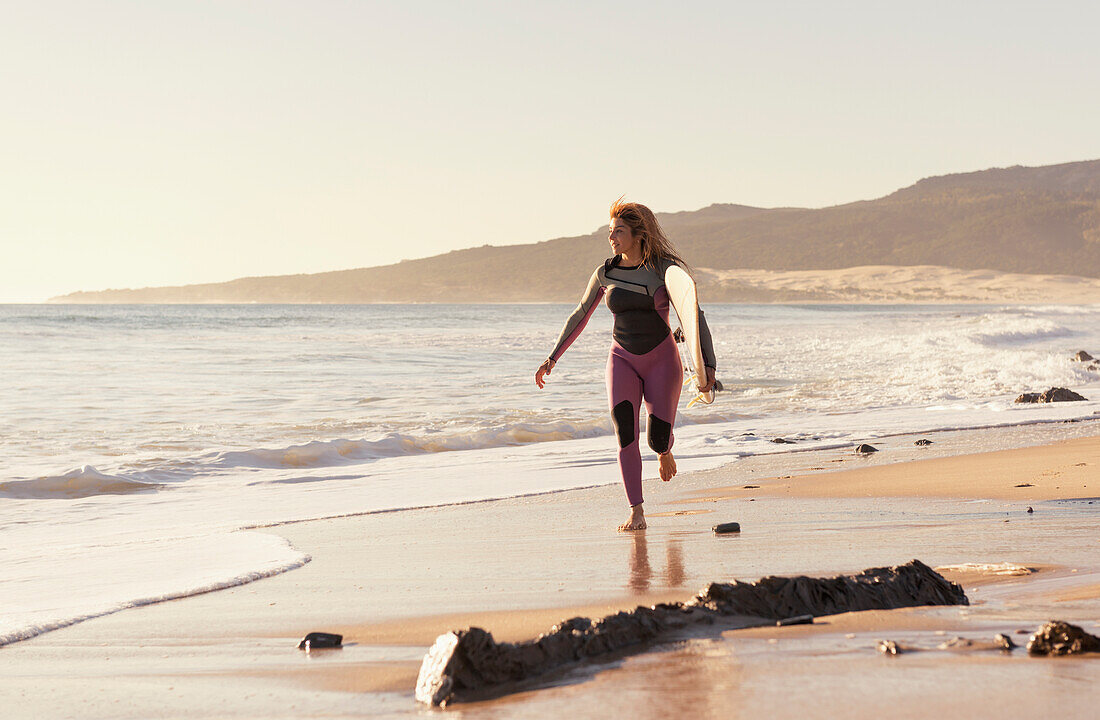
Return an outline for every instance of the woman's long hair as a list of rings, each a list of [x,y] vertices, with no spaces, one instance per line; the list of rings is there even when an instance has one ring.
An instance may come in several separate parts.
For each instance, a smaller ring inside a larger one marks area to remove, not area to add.
[[[687,270],[687,264],[680,256],[660,225],[653,212],[647,207],[639,203],[625,202],[621,196],[610,208],[610,219],[617,218],[624,222],[641,244],[642,264],[652,268],[658,259],[672,260]]]

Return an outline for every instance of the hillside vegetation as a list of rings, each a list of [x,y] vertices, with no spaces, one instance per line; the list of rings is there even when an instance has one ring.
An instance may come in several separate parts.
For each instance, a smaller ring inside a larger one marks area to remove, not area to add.
[[[865,266],[942,266],[967,270],[987,269],[1005,272],[1100,277],[1100,160],[1031,168],[1015,167],[927,178],[882,198],[819,209],[757,208],[722,203],[695,211],[660,214],[661,222],[692,265],[714,271],[741,269],[783,271],[824,270]],[[608,255],[605,226],[590,235],[557,239],[526,245],[472,248],[386,266],[304,275],[244,278],[225,283],[76,293],[53,299],[62,302],[507,302],[576,300],[593,268]],[[729,283],[711,283],[712,273],[700,273],[701,290],[709,300],[761,300],[758,294],[741,298]]]

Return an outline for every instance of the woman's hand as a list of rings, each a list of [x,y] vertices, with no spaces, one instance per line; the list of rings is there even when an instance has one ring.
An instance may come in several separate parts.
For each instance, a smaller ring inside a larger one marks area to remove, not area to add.
[[[535,384],[541,389],[545,386],[544,376],[551,374],[553,368],[556,364],[553,359],[548,358],[546,361],[544,361],[537,371],[535,377]]]
[[[714,389],[715,385],[715,372],[714,368],[707,367],[705,368],[706,374],[706,385],[699,388],[700,393],[705,393]]]

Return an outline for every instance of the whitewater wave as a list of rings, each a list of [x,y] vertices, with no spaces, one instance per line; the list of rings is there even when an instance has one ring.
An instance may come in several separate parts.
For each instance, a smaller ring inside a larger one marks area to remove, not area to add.
[[[1019,346],[1049,340],[1076,336],[1077,332],[1059,324],[1049,321],[1022,320],[1017,322],[1006,323],[1005,327],[977,332],[972,337],[973,341],[980,345],[988,347]]]
[[[418,434],[391,433],[379,439],[347,439],[319,440],[279,447],[213,452],[197,457],[179,459],[166,463],[162,457],[152,463],[135,465],[124,474],[106,474],[89,465],[57,475],[0,483],[0,497],[27,499],[71,499],[110,494],[121,494],[155,490],[191,477],[237,469],[308,469],[354,465],[389,458],[435,453],[454,452],[583,439],[611,435],[611,425],[607,418],[585,421],[560,421],[501,424],[478,430],[446,432],[424,431]]]
[[[357,440],[341,439],[311,442],[279,448],[261,448],[238,451],[228,451],[214,454],[211,465],[222,468],[238,467],[251,468],[314,468],[353,464],[384,458],[429,453],[451,452],[590,438],[611,434],[611,426],[607,419],[577,422],[563,421],[544,423],[520,423],[465,432],[416,435],[392,433],[378,440]]]
[[[17,499],[83,498],[111,494],[126,494],[157,489],[161,484],[98,472],[94,466],[87,465],[59,475],[41,477],[33,479],[0,483],[0,496]]]

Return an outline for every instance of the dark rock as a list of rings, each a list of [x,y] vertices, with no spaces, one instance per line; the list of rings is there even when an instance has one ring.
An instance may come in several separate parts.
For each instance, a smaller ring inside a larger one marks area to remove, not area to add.
[[[1022,484],[1017,484],[1013,486],[1016,488],[1034,487],[1034,485],[1030,483],[1020,483]]]
[[[927,446],[933,444],[933,441],[924,438],[916,440],[914,444],[918,446]]]
[[[781,438],[775,438],[771,440],[772,443],[779,444],[795,444],[794,441],[789,440],[779,437]]]
[[[1039,402],[1045,403],[1056,402],[1082,401],[1086,401],[1086,398],[1075,392],[1065,388],[1051,388],[1040,395]]]
[[[855,448],[855,452],[859,454],[868,454],[878,452],[877,448],[868,444],[860,444]]]
[[[994,643],[999,646],[1004,650],[1011,651],[1018,646],[1013,642],[1011,638],[1004,634],[997,634],[994,638]]]
[[[594,622],[586,618],[573,618],[551,628],[549,632],[523,643],[497,643],[487,631],[474,627],[440,635],[424,659],[416,685],[416,700],[439,707],[454,702],[490,697],[519,689],[521,683],[568,664],[615,652],[637,651],[662,638],[682,637],[685,632],[709,626],[717,633],[731,625],[743,627],[747,617],[760,619],[760,624],[805,615],[816,616],[865,610],[932,605],[968,605],[968,599],[960,586],[947,580],[918,560],[891,568],[873,568],[854,575],[823,579],[804,577],[765,577],[755,583],[713,583],[685,603],[665,603],[610,615]]]
[[[1028,506],[1026,510],[1026,511],[1028,514],[1032,514],[1034,512],[1032,507],[1030,506]]]
[[[1061,621],[1049,621],[1041,627],[1032,635],[1027,644],[1027,652],[1031,655],[1052,655],[1056,656],[1096,652],[1100,652],[1100,638],[1086,633],[1081,627]]]
[[[311,632],[305,636],[298,646],[298,649],[310,650],[341,647],[342,643],[342,635],[320,632]]]
[[[744,484],[743,489],[757,489],[761,486],[757,485],[754,485],[750,484],[749,485],[745,485]]]
[[[740,533],[740,526],[738,522],[729,522],[716,525],[712,528],[714,534]]]
[[[901,654],[902,650],[896,642],[891,640],[882,640],[877,643],[877,649],[881,652],[888,655],[896,655]]]
[[[1087,362],[1094,360],[1095,358],[1086,351],[1082,350],[1077,352],[1074,358],[1076,361]]]
[[[1015,399],[1014,403],[1047,403],[1056,402],[1085,401],[1086,398],[1066,388],[1051,388],[1041,393],[1026,393],[1022,394]]]
[[[813,624],[814,616],[808,614],[806,615],[800,615],[779,620],[776,624],[778,626],[786,626],[806,624]]]

